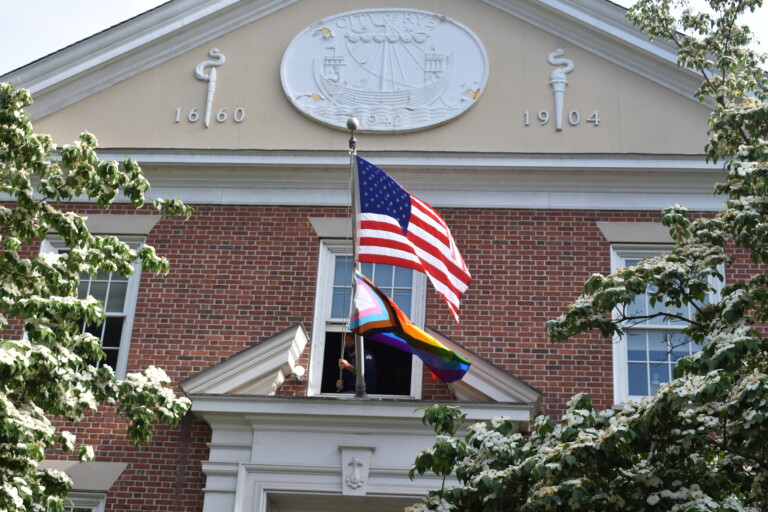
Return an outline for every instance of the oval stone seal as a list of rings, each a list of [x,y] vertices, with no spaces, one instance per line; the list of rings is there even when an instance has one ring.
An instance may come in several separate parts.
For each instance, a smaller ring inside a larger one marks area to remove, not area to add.
[[[346,120],[353,116],[360,120],[360,132],[393,133],[415,131],[445,123],[463,114],[477,102],[487,83],[489,69],[486,51],[478,37],[468,28],[452,19],[432,12],[404,9],[374,9],[347,12],[318,21],[298,34],[286,49],[281,66],[281,80],[287,98],[300,112],[325,125],[346,130]]]

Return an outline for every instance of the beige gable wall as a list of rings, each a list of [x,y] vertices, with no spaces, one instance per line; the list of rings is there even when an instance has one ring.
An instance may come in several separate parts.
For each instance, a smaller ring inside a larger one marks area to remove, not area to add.
[[[439,127],[408,134],[392,135],[361,135],[360,147],[366,150],[556,153],[611,153],[702,154],[706,136],[708,110],[702,106],[611,63],[479,1],[459,0],[423,1],[412,0],[395,6],[434,11],[455,19],[473,30],[485,44],[490,62],[490,78],[486,89],[475,106],[460,118]],[[345,150],[348,135],[312,121],[292,107],[284,95],[280,81],[280,64],[284,51],[295,35],[320,19],[346,11],[390,6],[383,1],[304,0],[127,80],[35,123],[38,131],[51,134],[61,143],[74,139],[83,128],[98,135],[101,147],[140,148],[172,148]],[[581,115],[580,126],[572,127],[565,120],[563,131],[555,132],[553,98],[548,76],[554,68],[547,61],[547,54],[560,47],[575,64],[566,89],[565,110],[577,109]],[[202,119],[207,84],[194,78],[194,66],[207,59],[210,48],[218,48],[226,57],[226,63],[219,68],[213,111],[225,108],[230,117],[224,124],[212,120],[207,130],[200,119],[194,125],[185,118],[190,109],[197,106]],[[538,126],[536,112],[549,109],[551,119],[546,126]],[[245,108],[245,121],[233,123],[231,115],[237,107]],[[597,128],[585,120],[597,109],[602,123]],[[530,111],[531,126],[523,127],[523,114]],[[180,122],[175,123],[176,109],[181,108]]]

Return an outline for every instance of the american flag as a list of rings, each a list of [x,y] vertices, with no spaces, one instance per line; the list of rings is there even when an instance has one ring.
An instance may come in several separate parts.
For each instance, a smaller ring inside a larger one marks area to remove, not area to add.
[[[471,281],[471,276],[444,220],[431,206],[410,194],[381,169],[361,158],[356,156],[359,191],[359,221],[358,258],[361,263],[380,263],[409,268],[425,273],[447,303],[457,322],[460,299]]]

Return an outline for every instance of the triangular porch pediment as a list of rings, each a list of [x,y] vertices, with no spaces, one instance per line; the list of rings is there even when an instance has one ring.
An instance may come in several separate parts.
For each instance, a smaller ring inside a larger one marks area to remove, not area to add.
[[[221,362],[181,382],[182,389],[189,395],[208,394],[233,395],[273,395],[286,379],[294,374],[297,361],[307,345],[309,338],[302,324],[298,324],[287,329],[229,357]]]
[[[295,374],[297,362],[310,340],[302,324],[298,324],[258,343],[183,381],[180,386],[188,395],[274,395],[281,385]],[[478,402],[505,402],[530,404],[534,413],[538,412],[541,396],[538,390],[479,357],[436,331],[428,329],[429,333],[450,349],[472,360],[472,365],[464,378],[449,385],[459,401]]]

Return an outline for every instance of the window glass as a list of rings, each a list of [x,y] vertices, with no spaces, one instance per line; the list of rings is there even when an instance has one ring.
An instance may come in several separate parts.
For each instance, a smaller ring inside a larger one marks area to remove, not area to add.
[[[674,333],[669,331],[651,330],[633,328],[627,330],[626,337],[629,386],[629,395],[644,396],[655,393],[661,383],[671,380],[671,369],[679,358],[692,353],[692,343],[680,333]]]
[[[352,257],[339,255],[335,259],[333,281],[332,306],[331,317],[335,319],[344,319],[348,317],[351,303],[351,281],[353,273]]]
[[[632,395],[648,395],[648,376],[647,365],[644,363],[635,363],[629,362],[628,367],[629,393]]]
[[[649,294],[643,294],[636,297],[633,303],[625,307],[624,313],[626,317],[649,315],[660,313],[679,315],[681,319],[665,317],[661,315],[641,321],[633,320],[626,324],[624,336],[619,339],[614,348],[615,397],[616,403],[623,403],[630,399],[636,400],[655,393],[660,385],[671,380],[673,367],[679,359],[701,350],[701,346],[693,342],[680,331],[688,324],[682,318],[692,318],[695,308],[689,304],[669,308],[663,303],[650,304]],[[646,248],[630,249],[613,248],[614,269],[626,266],[637,265],[642,257],[656,256],[667,248],[650,249]]]
[[[98,367],[104,364],[110,365],[121,379],[125,374],[127,363],[127,354],[139,280],[140,266],[136,264],[132,275],[126,278],[117,274],[111,274],[101,271],[94,277],[86,273],[81,274],[78,289],[78,298],[83,299],[90,295],[101,302],[106,314],[106,320],[100,325],[82,325],[83,332],[88,332],[101,339],[106,358],[93,364]],[[52,237],[45,241],[42,247],[43,252],[56,252],[63,253],[67,251],[66,246],[58,239]],[[143,239],[132,237],[122,239],[136,250],[141,245]]]

